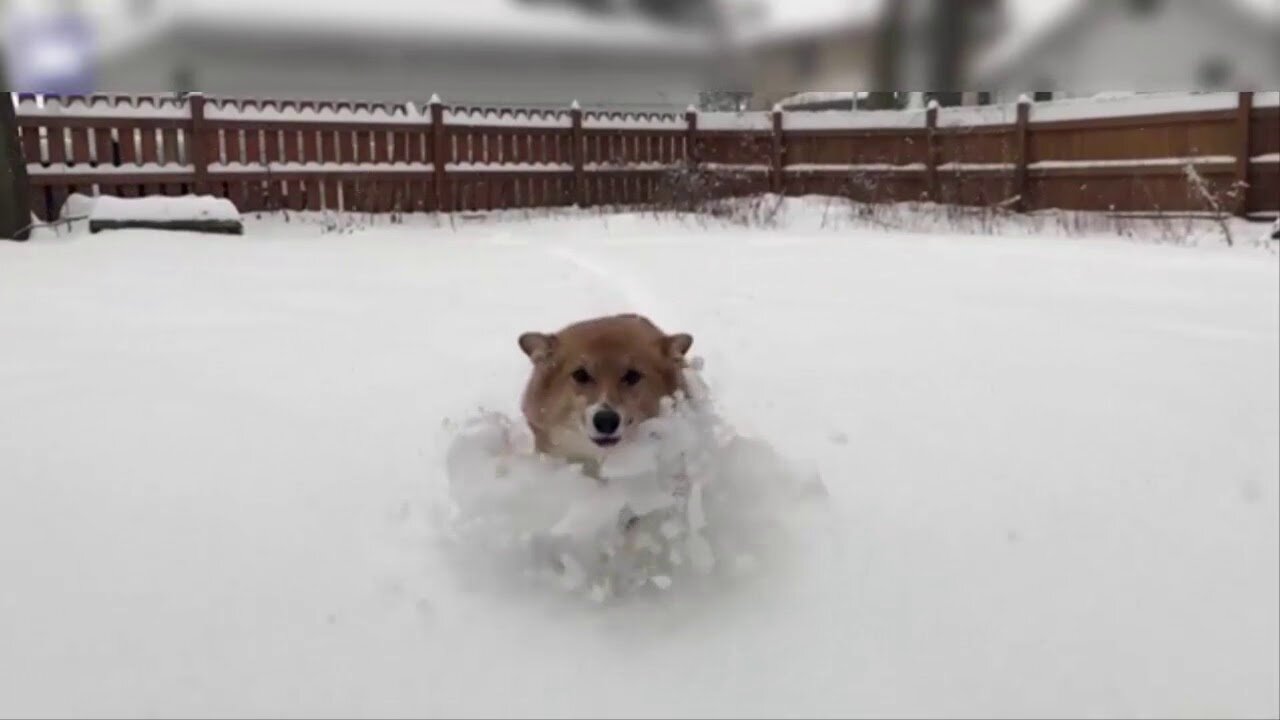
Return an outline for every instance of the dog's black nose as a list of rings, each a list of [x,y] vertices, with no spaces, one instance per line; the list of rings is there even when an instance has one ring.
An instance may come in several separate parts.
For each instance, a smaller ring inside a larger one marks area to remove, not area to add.
[[[621,416],[615,411],[607,407],[596,412],[593,416],[592,421],[595,429],[600,433],[606,435],[610,435],[616,432],[621,424]]]

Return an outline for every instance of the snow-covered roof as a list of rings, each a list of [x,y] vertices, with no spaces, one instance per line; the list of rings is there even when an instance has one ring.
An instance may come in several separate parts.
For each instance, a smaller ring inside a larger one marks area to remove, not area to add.
[[[774,0],[758,15],[735,22],[734,35],[738,41],[748,44],[779,42],[800,37],[829,34],[837,31],[871,26],[877,19],[883,0]]]
[[[143,16],[131,15],[125,8],[101,17],[103,50],[108,54],[164,31],[189,30],[293,36],[314,35],[347,37],[429,45],[450,42],[519,49],[542,47],[663,53],[703,51],[707,43],[704,33],[656,23],[636,14],[589,14],[565,5],[514,0],[455,0],[428,2],[417,0],[269,0],[158,0],[153,10]]]
[[[865,95],[865,91],[804,91],[793,94],[782,99],[777,104],[783,107],[832,103],[850,103]]]
[[[1016,23],[993,45],[978,58],[973,73],[980,78],[1001,70],[1058,32],[1087,12],[1089,3],[1082,0],[1069,0],[1050,4],[1046,11]]]
[[[1027,54],[1043,46],[1053,38],[1085,26],[1092,18],[1099,17],[1106,8],[1104,3],[1091,2],[1087,0],[1052,0],[1036,6],[1041,12],[1019,13],[1024,19],[1012,26],[1002,39],[980,56],[974,67],[974,76],[981,81],[1002,73],[1021,62]],[[1217,11],[1239,16],[1252,23],[1259,23],[1263,28],[1280,25],[1280,0],[1223,0],[1215,3],[1196,2],[1200,10],[1210,6]]]

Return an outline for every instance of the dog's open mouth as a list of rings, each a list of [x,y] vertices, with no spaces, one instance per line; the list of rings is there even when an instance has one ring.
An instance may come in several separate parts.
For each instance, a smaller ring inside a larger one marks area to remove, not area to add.
[[[621,437],[595,437],[591,439],[598,447],[612,447],[617,445],[621,441]]]

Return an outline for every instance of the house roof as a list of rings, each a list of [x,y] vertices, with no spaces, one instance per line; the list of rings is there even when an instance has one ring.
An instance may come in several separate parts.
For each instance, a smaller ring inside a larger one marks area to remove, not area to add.
[[[534,49],[565,50],[584,49],[629,52],[699,54],[704,50],[708,39],[700,32],[658,24],[637,15],[593,15],[559,4],[530,2],[526,0],[452,0],[437,2],[418,0],[270,0],[157,0],[155,8],[144,16],[131,15],[120,9],[98,17],[102,53],[113,54],[162,33],[180,31],[221,32],[285,37],[332,36],[361,42],[378,41],[403,45],[471,44],[522,50]],[[92,3],[101,8],[109,3]]]
[[[778,101],[776,104],[784,108],[802,106],[849,104],[853,104],[859,98],[865,95],[865,91],[801,91],[788,96]]]
[[[1086,27],[1093,21],[1102,17],[1104,11],[1108,10],[1107,3],[1091,2],[1087,0],[1067,0],[1054,3],[1046,1],[1047,12],[1036,14],[1011,30],[980,57],[974,67],[974,76],[980,83],[990,81],[1021,64],[1029,54],[1060,38]],[[1280,26],[1280,0],[1222,0],[1217,2],[1185,2],[1181,4],[1203,11],[1221,12],[1255,30],[1264,40]]]
[[[735,22],[734,35],[739,42],[750,45],[780,43],[792,40],[824,36],[871,27],[876,22],[884,0],[774,0],[758,15]]]

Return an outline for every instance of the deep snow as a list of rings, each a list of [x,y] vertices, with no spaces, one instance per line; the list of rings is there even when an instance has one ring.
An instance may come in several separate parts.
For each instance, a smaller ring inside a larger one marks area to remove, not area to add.
[[[130,715],[511,715],[1276,716],[1280,588],[1280,275],[1275,254],[1253,247],[1181,247],[1129,240],[946,236],[818,226],[829,210],[795,202],[783,228],[753,229],[625,215],[432,225],[426,221],[326,232],[320,219],[251,220],[244,238],[129,231],[0,246],[0,716]],[[519,333],[619,309],[647,311],[666,328],[691,332],[719,410],[744,435],[821,474],[830,493],[823,510],[792,530],[802,551],[746,581],[593,606],[536,589],[484,582],[438,537],[448,449],[480,407],[514,416],[527,362],[514,343]]]

